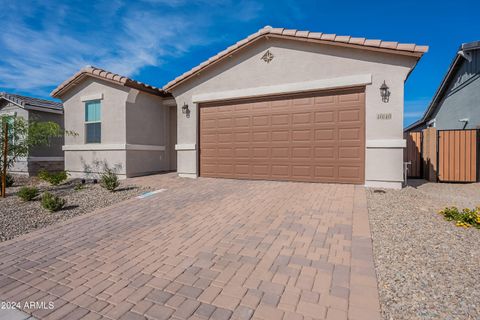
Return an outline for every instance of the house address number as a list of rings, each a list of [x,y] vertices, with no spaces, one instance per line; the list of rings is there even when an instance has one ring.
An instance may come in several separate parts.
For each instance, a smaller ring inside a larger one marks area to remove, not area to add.
[[[390,113],[378,113],[377,115],[377,119],[380,120],[390,120],[392,118],[392,114]]]

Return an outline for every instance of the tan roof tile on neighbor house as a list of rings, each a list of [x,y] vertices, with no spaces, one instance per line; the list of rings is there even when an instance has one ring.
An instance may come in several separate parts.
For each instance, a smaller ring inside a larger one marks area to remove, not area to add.
[[[152,86],[132,79],[103,69],[92,66],[86,66],[69,78],[62,83],[55,89],[49,94],[53,97],[59,98],[64,93],[76,85],[80,82],[87,77],[93,77],[104,80],[121,85],[137,89],[143,91],[162,96],[168,95],[163,89]]]

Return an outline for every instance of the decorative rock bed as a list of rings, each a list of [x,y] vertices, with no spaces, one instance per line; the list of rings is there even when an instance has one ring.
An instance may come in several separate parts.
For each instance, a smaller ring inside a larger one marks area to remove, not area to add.
[[[480,319],[480,230],[473,228],[462,228],[449,221],[445,221],[438,211],[448,206],[466,207],[473,208],[480,205],[480,184],[454,184],[424,183],[415,180],[412,186],[399,190],[384,190],[385,192],[369,189],[367,193],[370,221],[373,239],[376,270],[377,274],[382,312],[385,319]]]
[[[0,242],[31,231],[37,229],[87,213],[133,197],[149,190],[138,186],[131,186],[122,184],[114,193],[106,190],[99,185],[89,183],[85,184],[83,188],[74,188],[81,182],[72,180],[57,186],[51,186],[46,183],[41,182],[35,178],[27,178],[17,176],[13,187],[7,189],[7,198],[0,198]],[[39,188],[40,194],[46,190],[67,200],[64,208],[60,211],[51,213],[41,207],[39,195],[34,201],[25,202],[15,195],[18,190],[24,185],[34,185]]]

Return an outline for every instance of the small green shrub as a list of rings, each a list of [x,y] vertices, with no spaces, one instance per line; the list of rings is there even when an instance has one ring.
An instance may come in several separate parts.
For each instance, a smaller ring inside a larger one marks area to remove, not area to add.
[[[6,188],[12,187],[15,181],[12,175],[11,175],[7,173],[6,178]],[[0,188],[3,182],[2,175],[0,175]]]
[[[68,174],[66,171],[50,172],[49,172],[45,170],[41,170],[40,172],[39,170],[38,176],[40,179],[45,181],[49,183],[54,186],[56,186],[63,182],[68,178]]]
[[[30,187],[24,186],[17,192],[17,196],[21,198],[24,201],[29,201],[33,200],[37,195],[38,197],[39,192],[38,188],[34,187]]]
[[[480,206],[474,209],[464,208],[461,212],[455,207],[448,207],[443,210],[439,211],[439,214],[442,214],[447,221],[456,221],[456,226],[467,228],[472,226],[480,230]]]
[[[102,187],[112,192],[118,187],[120,183],[118,177],[114,171],[115,170],[109,169],[111,168],[106,168],[103,174],[101,175],[100,184]]]
[[[61,210],[64,206],[66,202],[66,200],[52,194],[48,192],[46,192],[42,195],[41,204],[43,208],[48,210],[51,212],[55,212]]]
[[[85,189],[85,185],[81,183],[79,183],[75,185],[74,188],[75,191],[79,191]]]

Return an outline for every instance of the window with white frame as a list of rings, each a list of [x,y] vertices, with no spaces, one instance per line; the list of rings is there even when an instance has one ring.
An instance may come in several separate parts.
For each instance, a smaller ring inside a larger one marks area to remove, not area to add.
[[[101,100],[93,100],[85,102],[85,143],[101,143]]]

